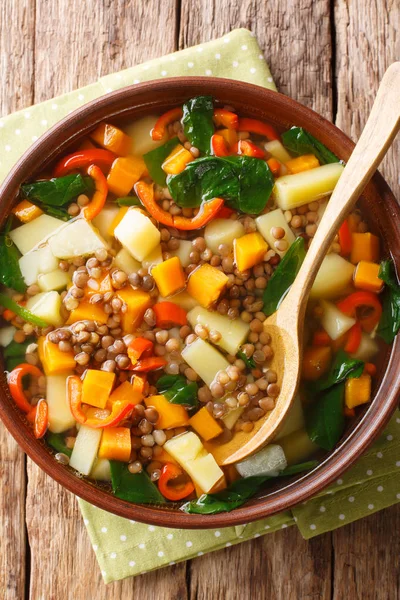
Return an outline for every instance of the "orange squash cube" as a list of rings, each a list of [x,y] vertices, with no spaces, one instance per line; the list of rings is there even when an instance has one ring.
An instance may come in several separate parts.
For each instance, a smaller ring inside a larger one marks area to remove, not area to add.
[[[354,265],[361,261],[366,261],[375,263],[379,262],[380,246],[379,238],[373,234],[368,232],[369,233],[352,233],[352,240],[351,261]]]
[[[126,196],[132,189],[134,185],[140,178],[146,169],[146,166],[142,157],[138,157],[130,155],[129,156],[117,158],[113,163],[107,177],[107,180],[109,191],[119,197]]]
[[[88,369],[85,374],[82,390],[82,402],[91,406],[103,409],[105,408],[115,381],[115,374],[109,372],[92,369]]]
[[[186,284],[186,278],[179,257],[175,256],[158,264],[152,268],[151,273],[157,285],[161,296],[165,298],[174,294],[182,290]]]
[[[79,306],[75,309],[71,311],[68,319],[66,324],[69,325],[82,320],[92,320],[102,324],[104,324],[107,322],[109,315],[106,314],[102,306],[98,304],[92,304],[88,301],[85,300],[80,302]]]
[[[205,263],[192,272],[188,280],[187,291],[203,307],[207,308],[212,304],[217,301],[223,290],[224,290],[229,279],[226,274],[220,271],[207,263]]]
[[[115,460],[123,462],[129,462],[131,453],[131,438],[130,429],[127,427],[107,427],[109,428],[104,428],[98,452],[98,457],[110,460]]]
[[[23,223],[28,223],[30,222],[42,214],[44,213],[39,207],[29,201],[25,199],[20,202],[12,211],[19,220]]]
[[[382,290],[384,283],[378,276],[380,267],[378,264],[366,261],[360,261],[357,266],[354,275],[354,286],[358,289],[360,289],[373,292],[378,293]]]
[[[182,405],[170,403],[163,395],[154,395],[143,399],[147,407],[154,407],[157,411],[159,415],[159,418],[155,426],[158,429],[169,429],[188,425],[189,421],[188,413]]]
[[[203,407],[195,414],[190,418],[189,423],[192,428],[196,431],[203,440],[208,441],[220,435],[223,431],[222,427],[218,423],[211,414],[206,407]]]
[[[320,166],[318,159],[312,154],[303,155],[292,159],[286,162],[285,165],[290,173],[294,174],[312,169]]]
[[[125,381],[115,388],[115,389],[108,398],[107,407],[111,408],[115,401],[119,401],[128,402],[136,405],[140,403],[144,396],[127,381]]]
[[[63,352],[59,349],[58,345],[49,341],[47,337],[41,336],[38,340],[38,352],[44,371],[46,375],[58,374],[71,371],[75,368],[76,364],[73,351],[67,352]]]
[[[222,129],[217,131],[218,135],[220,135],[224,138],[230,148],[231,147],[238,142],[238,138],[237,131],[233,129]]]
[[[243,236],[234,240],[234,260],[239,271],[244,271],[251,268],[263,260],[264,255],[268,249],[268,245],[264,239],[259,233],[255,232]]]
[[[132,139],[121,130],[113,125],[105,123],[101,123],[94,131],[90,133],[90,137],[98,144],[104,148],[113,152],[119,156],[126,156],[130,151],[132,144]]]
[[[371,376],[367,374],[362,374],[360,377],[347,379],[345,385],[345,404],[348,409],[352,409],[357,406],[367,403],[371,400]]]
[[[183,171],[188,163],[194,160],[194,156],[183,146],[179,143],[172,151],[162,164],[162,168],[165,173],[172,175],[178,174]]]
[[[332,351],[329,346],[319,346],[317,347],[309,347],[304,351],[302,365],[302,376],[307,381],[316,381],[328,371],[331,363]]]
[[[141,290],[135,290],[129,286],[117,291],[117,295],[127,306],[127,311],[122,316],[121,324],[124,333],[133,333],[141,323],[145,312],[151,305],[151,298],[149,294]]]

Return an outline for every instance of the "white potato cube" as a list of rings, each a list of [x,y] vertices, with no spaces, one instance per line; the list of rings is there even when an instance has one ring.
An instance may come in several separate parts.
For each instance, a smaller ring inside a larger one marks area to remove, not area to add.
[[[369,362],[379,351],[379,347],[375,339],[374,339],[368,334],[363,332],[362,334],[361,341],[359,347],[355,353],[351,354],[351,357],[365,362]]]
[[[322,263],[310,292],[310,298],[317,298],[330,299],[335,298],[346,292],[352,281],[355,267],[348,261],[339,255],[332,252],[325,257]]]
[[[70,466],[85,476],[89,475],[96,459],[101,439],[102,433],[101,429],[94,429],[81,424],[69,462]]]
[[[285,232],[285,236],[280,239],[286,241],[288,245],[287,250],[295,240],[295,236],[293,233],[286,220],[282,210],[278,208],[278,209],[269,212],[256,218],[256,225],[259,232],[267,242],[271,249],[275,250],[282,258],[288,250],[280,251],[275,247],[275,243],[277,240],[272,234],[272,230],[275,228],[282,228]]]
[[[213,330],[218,331],[221,335],[221,339],[215,343],[232,355],[236,355],[241,345],[245,342],[250,330],[250,325],[246,323],[241,319],[231,319],[214,311],[209,311],[204,308],[198,306],[190,311],[187,315],[188,320],[194,329],[196,324],[204,325],[209,330]]]
[[[48,405],[49,417],[49,430],[55,433],[60,433],[69,429],[75,425],[75,420],[70,410],[67,395],[67,377],[73,373],[68,373],[47,375],[46,380],[46,400]]]
[[[26,304],[26,308],[35,315],[48,323],[57,327],[61,325],[63,321],[60,314],[61,304],[61,297],[57,291],[51,291],[47,292],[42,292],[28,299]]]
[[[163,262],[163,258],[162,254],[161,245],[159,244],[143,259],[142,264],[143,268],[148,268],[150,273],[151,272],[151,268],[162,262]]]
[[[130,208],[121,221],[115,229],[115,236],[134,258],[140,262],[160,244],[160,232],[146,215],[138,209]]]
[[[204,449],[203,445],[199,437],[193,432],[187,432],[169,439],[164,446],[167,452],[174,458],[179,456],[179,461],[186,462],[195,459]]]
[[[231,410],[225,414],[222,418],[222,420],[224,424],[227,429],[232,430],[234,426],[242,414],[244,410],[244,407],[239,406]]]
[[[331,163],[306,171],[295,174],[284,175],[276,180],[273,194],[277,205],[283,210],[289,210],[317,200],[332,193],[344,169],[343,165],[339,163]]]
[[[59,291],[65,289],[71,281],[69,275],[64,271],[57,269],[51,272],[43,274],[39,274],[37,280],[39,287],[42,292],[45,292],[54,290]]]
[[[132,143],[131,154],[142,155],[154,149],[163,144],[167,140],[154,141],[151,136],[151,132],[158,118],[156,115],[149,115],[129,124],[123,128],[123,131],[132,138]]]
[[[241,462],[236,463],[236,469],[242,477],[259,476],[269,476],[273,477],[278,475],[280,471],[284,470],[287,466],[287,461],[281,445],[271,444]]]
[[[199,376],[206,384],[208,386],[210,386],[219,371],[224,370],[229,366],[229,363],[225,357],[209,343],[199,338],[192,343],[184,348],[182,352],[182,356],[185,361]]]
[[[108,459],[101,458],[97,458],[90,472],[89,477],[96,480],[101,481],[111,481],[111,474],[110,463]]]
[[[111,244],[113,237],[109,232],[110,226],[120,210],[118,205],[114,204],[106,204],[100,212],[92,221],[92,223],[98,230],[103,239],[109,244]]]
[[[213,253],[218,253],[218,247],[222,244],[227,245],[229,249],[233,249],[233,243],[236,238],[242,237],[245,233],[243,225],[238,220],[224,219],[214,219],[206,227],[204,233],[204,237],[207,247],[211,249]]]
[[[173,256],[177,256],[180,260],[182,267],[184,268],[191,264],[190,254],[193,250],[192,242],[188,240],[179,240],[180,244],[178,249],[171,251],[167,251]]]
[[[273,140],[264,144],[264,147],[267,152],[282,163],[286,163],[292,158],[286,149],[283,145],[279,140]]]
[[[19,264],[22,275],[27,286],[29,286],[37,282],[38,275],[41,273],[47,273],[57,269],[59,261],[53,254],[48,244],[45,245],[33,250],[22,256],[19,260]]]
[[[56,257],[63,259],[70,259],[79,256],[84,256],[92,254],[98,249],[107,248],[107,244],[94,227],[82,217],[70,222],[62,229],[54,235],[49,238],[49,243],[51,250]]]
[[[47,240],[47,238],[60,228],[65,226],[65,222],[45,214],[43,214],[30,222],[20,226],[10,232],[10,237],[22,254],[26,254],[41,243]]]
[[[128,251],[123,247],[117,254],[114,261],[115,266],[122,270],[127,274],[136,273],[142,268],[142,264],[138,261],[134,259]]]
[[[323,310],[323,314],[321,318],[321,324],[332,340],[336,340],[350,329],[357,321],[353,318],[349,317],[340,311],[333,303],[323,300],[321,304]]]
[[[162,302],[163,301],[167,301],[172,302],[183,308],[187,312],[198,306],[198,302],[191,296],[185,291],[183,291],[171,297],[165,298],[160,295],[158,301]]]
[[[13,339],[14,334],[18,330],[13,326],[10,326],[6,327],[2,327],[0,330],[0,346],[5,347],[9,345]]]

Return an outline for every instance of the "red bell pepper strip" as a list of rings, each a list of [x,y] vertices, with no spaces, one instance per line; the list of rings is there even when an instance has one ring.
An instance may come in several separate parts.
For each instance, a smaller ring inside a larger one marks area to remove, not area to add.
[[[33,407],[25,396],[22,378],[27,375],[31,375],[37,378],[43,376],[42,371],[37,367],[27,363],[23,363],[15,368],[9,373],[7,382],[10,390],[10,393],[17,406],[26,413],[30,413]]]
[[[129,367],[129,370],[146,373],[147,372],[157,370],[164,367],[168,364],[164,358],[156,356],[151,356],[153,357],[144,358],[136,363],[136,364]]]
[[[183,112],[182,107],[178,107],[170,110],[165,113],[159,117],[154,126],[151,132],[152,139],[155,141],[160,141],[164,139],[168,125],[182,118]]]
[[[161,470],[161,474],[158,483],[159,490],[164,497],[172,501],[178,501],[184,499],[194,491],[194,485],[191,480],[178,484],[174,485],[173,482],[184,474],[182,469],[178,465],[171,463],[165,463]]]
[[[237,153],[240,155],[245,155],[251,157],[261,158],[261,159],[265,158],[265,152],[260,148],[253,143],[247,140],[239,140],[238,145],[238,149]]]
[[[357,318],[363,330],[370,333],[379,322],[382,312],[382,306],[375,293],[367,291],[359,291],[351,294],[346,298],[337,303],[337,307],[345,314],[351,317],[355,317],[357,309],[361,308],[365,308],[369,309],[368,313],[364,315],[362,314]]]
[[[362,334],[362,329],[360,323],[356,322],[351,328],[348,333],[347,339],[346,343],[344,347],[345,352],[352,353],[356,352],[361,342]]]
[[[312,345],[315,346],[329,346],[332,340],[325,330],[320,329],[316,331],[313,336]]]
[[[276,130],[272,126],[261,121],[256,119],[248,118],[239,118],[239,124],[238,129],[241,131],[246,131],[251,133],[255,133],[265,137],[269,140],[279,140],[279,136]]]
[[[228,219],[232,216],[231,215],[235,213],[236,212],[232,209],[224,205],[217,213],[214,218]]]
[[[343,256],[347,256],[351,253],[352,247],[352,234],[350,230],[347,218],[342,224],[338,232],[340,248],[341,248],[340,254]]]
[[[42,438],[45,434],[47,430],[49,421],[48,416],[48,404],[42,397],[39,401],[35,408],[34,427],[34,434],[37,440],[38,439]]]
[[[213,115],[215,123],[218,127],[225,127],[225,128],[237,130],[239,125],[239,119],[237,114],[227,110],[223,109],[215,109]]]
[[[82,380],[76,375],[68,376],[67,383],[67,390],[68,400],[71,412],[76,421],[89,427],[94,428],[101,428],[117,426],[134,408],[135,404],[128,401],[116,400],[113,404],[111,414],[104,419],[99,419],[94,417],[88,418],[82,409]]]
[[[129,359],[130,358],[132,365],[136,365],[139,359],[145,351],[149,350],[153,350],[154,345],[152,341],[142,337],[138,337],[133,340],[129,345],[127,351]]]
[[[230,155],[229,149],[225,139],[220,134],[214,134],[211,138],[211,148],[213,156],[221,157],[225,157]]]
[[[371,363],[365,363],[364,368],[364,373],[368,374],[371,376],[372,376],[376,375],[377,371],[377,368],[375,364]]]
[[[100,213],[105,204],[108,192],[108,186],[106,178],[99,167],[93,164],[89,166],[87,171],[89,176],[93,178],[95,185],[95,192],[90,202],[83,210],[83,215],[86,220],[91,220]]]
[[[134,186],[135,192],[143,205],[153,218],[154,218],[160,223],[181,230],[193,230],[201,228],[207,224],[218,212],[222,208],[224,201],[222,198],[216,198],[201,204],[200,209],[196,216],[190,218],[179,216],[173,216],[168,212],[163,210],[154,199],[154,186],[143,181],[140,181]]]
[[[54,177],[61,177],[74,170],[87,170],[90,165],[95,164],[105,171],[109,171],[113,162],[118,156],[109,150],[101,149],[88,149],[86,150],[81,150],[68,155],[60,160],[55,166],[53,174]]]
[[[281,164],[276,158],[272,157],[267,160],[267,163],[273,175],[276,177],[280,175],[281,165]]]
[[[187,316],[186,312],[183,308],[172,302],[165,301],[157,303],[152,307],[156,317],[156,326],[166,329],[174,327],[176,325],[183,326],[187,324]],[[129,354],[129,348],[128,350],[128,356]]]

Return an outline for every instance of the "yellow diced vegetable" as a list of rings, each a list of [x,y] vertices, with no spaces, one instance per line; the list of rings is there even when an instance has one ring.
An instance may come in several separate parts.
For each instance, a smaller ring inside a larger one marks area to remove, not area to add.
[[[90,133],[90,137],[98,144],[104,148],[113,152],[119,156],[126,156],[130,152],[132,144],[132,139],[121,130],[113,125],[105,123],[101,123],[94,131]]]
[[[345,385],[345,403],[347,408],[351,409],[357,406],[367,403],[371,400],[371,376],[368,374],[362,374],[360,377],[347,379]]]
[[[192,297],[196,299],[201,306],[207,308],[216,301],[217,301],[220,295],[225,288],[228,281],[227,275],[207,263],[205,263],[192,272],[189,278],[187,286],[187,291]]]
[[[316,381],[329,370],[331,361],[332,351],[329,346],[321,346],[317,347],[309,347],[304,351],[302,365],[302,375],[304,380],[309,381]]]
[[[127,381],[124,381],[112,392],[108,399],[107,406],[111,408],[113,403],[117,401],[129,402],[136,405],[140,403],[144,396]]]
[[[135,290],[130,287],[125,288],[117,291],[117,295],[127,306],[127,311],[123,314],[121,323],[123,331],[126,333],[131,333],[141,324],[145,311],[151,306],[151,298],[149,294],[141,290]]]
[[[85,138],[80,145],[78,149],[79,150],[95,149],[96,148],[95,144],[92,143],[90,139],[86,138]]]
[[[129,209],[130,208],[126,206],[122,206],[114,218],[109,226],[108,233],[109,236],[114,236],[114,233],[116,228],[122,220],[124,216],[125,216]]]
[[[155,427],[158,429],[169,429],[188,425],[189,419],[186,409],[181,405],[171,403],[162,395],[155,395],[144,398],[144,401],[147,407],[153,407],[157,410],[159,417]]]
[[[352,233],[352,240],[351,261],[354,265],[362,261],[375,262],[375,263],[379,262],[380,247],[379,238],[373,234],[368,232],[369,233]]]
[[[63,352],[59,349],[58,345],[49,341],[47,337],[41,336],[38,340],[38,349],[39,357],[43,366],[44,371],[46,375],[58,374],[71,371],[75,368],[76,364],[73,351],[67,352]]]
[[[192,428],[206,441],[208,441],[216,437],[222,433],[223,429],[210,413],[206,407],[203,407],[195,414],[190,418],[189,423]]]
[[[124,462],[129,462],[131,453],[131,438],[130,429],[127,427],[109,427],[104,429],[98,453],[98,457],[103,459],[116,460]]]
[[[320,166],[318,159],[312,154],[306,154],[308,155],[303,155],[296,158],[291,159],[285,163],[286,167],[288,168],[289,172],[293,174],[309,170]]]
[[[185,274],[181,264],[179,258],[175,256],[157,265],[150,271],[155,281],[162,297],[167,297],[178,292],[184,288],[186,284]]]
[[[146,166],[142,157],[138,157],[130,155],[125,157],[120,157],[115,160],[112,165],[109,173],[107,177],[107,180],[109,191],[119,197],[126,196],[132,189],[134,185],[140,178],[146,169]]]
[[[354,286],[359,289],[378,293],[382,290],[384,283],[378,276],[380,268],[378,264],[366,261],[360,261],[357,266],[354,275]]]
[[[33,220],[44,213],[39,207],[29,201],[25,199],[20,202],[12,211],[19,220],[23,223],[27,223]]]
[[[115,374],[105,371],[90,369],[88,369],[85,374],[82,391],[82,402],[89,405],[103,409],[105,408],[115,381]]]
[[[178,174],[184,170],[187,164],[194,160],[194,156],[183,146],[179,143],[172,151],[162,164],[162,168],[166,173],[170,175],[174,175]]]
[[[78,307],[70,312],[70,314],[66,324],[69,325],[78,321],[85,320],[89,320],[98,322],[104,324],[107,322],[109,315],[105,313],[103,307],[98,304],[93,304],[86,300],[80,302]]]
[[[268,245],[262,236],[258,233],[249,233],[240,238],[236,239],[234,242],[234,260],[239,271],[244,271],[254,266],[262,261],[264,255],[268,250]]]
[[[218,135],[220,135],[224,138],[228,145],[230,147],[237,143],[238,142],[238,138],[237,131],[233,129],[229,129],[225,128],[227,129],[222,129],[217,131]]]

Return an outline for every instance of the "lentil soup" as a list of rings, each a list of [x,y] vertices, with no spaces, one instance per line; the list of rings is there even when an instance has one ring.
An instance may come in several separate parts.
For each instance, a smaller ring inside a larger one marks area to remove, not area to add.
[[[11,397],[32,425],[36,438],[43,438],[54,451],[54,459],[89,479],[105,482],[117,497],[137,503],[183,502],[185,512],[208,514],[232,510],[254,495],[267,480],[309,470],[316,465],[321,452],[332,450],[340,439],[348,419],[355,418],[358,407],[371,401],[378,340],[391,344],[400,326],[398,310],[399,289],[391,262],[381,258],[379,237],[370,232],[361,210],[355,209],[342,225],[312,287],[306,320],[306,338],[299,395],[275,441],[235,466],[221,467],[212,454],[217,446],[230,440],[237,431],[252,432],[255,422],[272,412],[279,394],[279,375],[269,367],[274,350],[262,322],[276,310],[295,277],[343,167],[338,158],[304,129],[296,127],[279,134],[270,124],[237,114],[232,106],[220,106],[211,97],[199,96],[166,113],[119,126],[105,122],[92,131],[76,151],[64,157],[38,180],[25,183],[1,237],[1,341]]]

